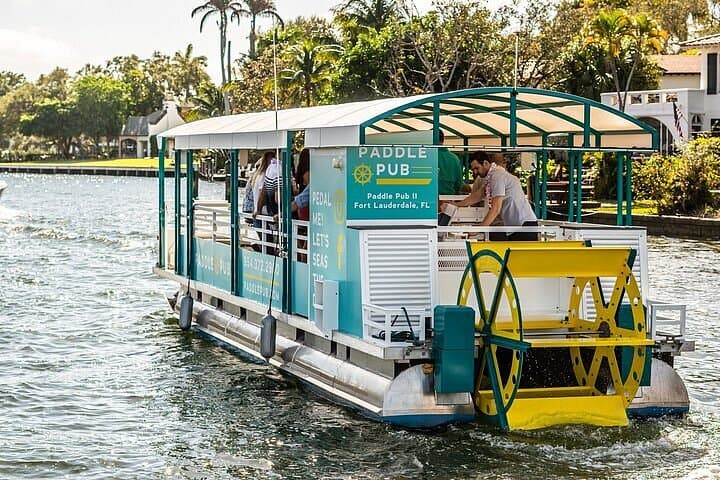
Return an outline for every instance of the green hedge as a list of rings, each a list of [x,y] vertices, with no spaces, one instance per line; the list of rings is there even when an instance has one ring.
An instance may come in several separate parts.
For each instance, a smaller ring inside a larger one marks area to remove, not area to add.
[[[711,191],[720,189],[720,138],[704,138],[700,137],[688,142],[679,155],[671,156],[656,155],[633,162],[633,194],[635,198],[649,200],[653,202],[658,214],[679,214],[704,216],[716,212],[719,206],[718,196]]]

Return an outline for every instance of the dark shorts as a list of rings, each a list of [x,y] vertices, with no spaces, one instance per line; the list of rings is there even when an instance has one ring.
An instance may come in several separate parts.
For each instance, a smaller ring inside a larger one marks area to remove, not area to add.
[[[507,235],[504,233],[494,232],[490,234],[490,241],[538,241],[538,232],[517,232]],[[522,227],[537,227],[539,222],[535,221],[527,221],[522,224]]]

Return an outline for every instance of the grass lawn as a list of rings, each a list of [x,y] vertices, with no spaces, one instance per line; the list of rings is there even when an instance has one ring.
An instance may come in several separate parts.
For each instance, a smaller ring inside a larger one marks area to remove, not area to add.
[[[655,206],[648,200],[634,200],[632,206],[632,214],[649,215],[656,215],[657,213]],[[606,200],[601,203],[601,207],[595,210],[600,212],[609,213],[616,213],[617,209],[617,203],[612,201]]]
[[[78,160],[43,160],[27,162],[0,163],[0,165],[7,166],[68,166],[108,168],[131,168],[135,169],[148,168],[158,168],[158,158],[119,158],[117,159],[108,159],[104,160],[100,159]],[[173,158],[165,158],[165,167],[170,168],[173,164]]]

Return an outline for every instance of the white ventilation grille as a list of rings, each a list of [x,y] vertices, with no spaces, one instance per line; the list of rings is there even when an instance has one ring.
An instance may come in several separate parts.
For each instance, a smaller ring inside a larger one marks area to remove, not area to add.
[[[459,243],[461,242],[441,242],[438,247],[438,271],[464,271],[468,263],[468,254],[465,242]]]
[[[368,340],[388,345],[412,343],[413,338],[424,341],[425,319],[431,317],[435,298],[436,235],[435,230],[368,230],[361,232],[361,261],[364,337]],[[406,308],[412,329],[408,327],[408,322],[402,308]]]

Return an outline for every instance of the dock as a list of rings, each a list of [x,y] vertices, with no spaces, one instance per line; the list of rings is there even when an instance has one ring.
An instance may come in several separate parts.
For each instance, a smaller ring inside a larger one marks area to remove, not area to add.
[[[143,177],[158,177],[158,168],[109,167],[66,165],[26,165],[0,164],[0,173],[18,173],[41,174],[55,174],[88,175],[122,176]],[[165,177],[174,177],[174,169],[165,169]]]

